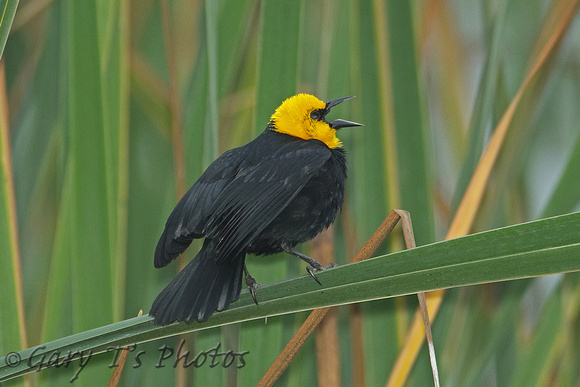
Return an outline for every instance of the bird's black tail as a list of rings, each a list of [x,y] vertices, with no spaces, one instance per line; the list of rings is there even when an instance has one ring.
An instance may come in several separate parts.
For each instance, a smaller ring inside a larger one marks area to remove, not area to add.
[[[237,257],[233,257],[222,263],[217,263],[213,255],[214,248],[211,240],[206,239],[200,252],[188,264],[156,298],[149,313],[155,320],[155,325],[167,325],[175,321],[190,322],[194,321],[202,322],[208,319],[216,310],[221,311],[227,308],[231,303],[239,298],[241,290],[243,268],[245,261],[245,253],[243,252]]]

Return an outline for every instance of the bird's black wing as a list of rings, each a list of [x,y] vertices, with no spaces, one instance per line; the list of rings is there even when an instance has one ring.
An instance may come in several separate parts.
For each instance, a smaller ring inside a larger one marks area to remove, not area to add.
[[[212,214],[208,221],[206,229],[206,237],[217,240],[218,244],[215,250],[215,258],[219,263],[226,260],[239,250],[244,248],[281,213],[288,204],[302,189],[331,156],[331,151],[320,141],[311,140],[309,141],[295,141],[287,143],[257,164],[247,169],[241,169],[234,179],[222,190],[211,210]]]
[[[188,247],[194,238],[200,238],[204,236],[204,230],[207,220],[211,214],[211,209],[224,188],[235,178],[240,169],[244,167],[244,161],[243,152],[232,149],[221,156],[213,162],[180,200],[167,220],[163,233],[156,247],[154,263],[157,268],[165,266],[174,259]]]

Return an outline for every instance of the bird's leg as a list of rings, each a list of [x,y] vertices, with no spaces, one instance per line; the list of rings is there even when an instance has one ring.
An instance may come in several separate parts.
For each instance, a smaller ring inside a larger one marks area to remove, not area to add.
[[[245,281],[247,285],[251,295],[256,305],[258,305],[257,299],[256,296],[256,290],[259,285],[260,285],[250,274],[245,264],[244,263],[243,271],[244,269],[245,277]]]
[[[288,246],[282,245],[283,250],[287,253],[298,257],[306,262],[310,265],[306,268],[308,272],[316,282],[320,285],[322,285],[316,276],[314,271],[321,271],[321,270],[333,268],[337,266],[336,264],[332,262],[326,266],[324,266],[314,259],[307,256],[293,249]]]

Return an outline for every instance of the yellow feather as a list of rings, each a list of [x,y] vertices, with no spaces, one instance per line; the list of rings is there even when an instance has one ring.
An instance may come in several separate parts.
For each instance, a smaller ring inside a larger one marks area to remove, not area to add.
[[[324,142],[329,148],[334,149],[343,145],[336,136],[336,130],[330,127],[327,122],[311,119],[310,114],[312,111],[325,108],[326,104],[314,96],[307,94],[298,94],[287,99],[279,106],[271,117],[273,124],[273,130],[306,140],[315,139]]]

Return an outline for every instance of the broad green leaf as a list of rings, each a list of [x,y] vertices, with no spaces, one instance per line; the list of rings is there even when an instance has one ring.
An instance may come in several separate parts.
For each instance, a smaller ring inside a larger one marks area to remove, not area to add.
[[[48,343],[41,348],[37,347],[19,352],[20,357],[37,365],[43,354],[60,351],[60,359],[68,351],[86,351],[90,349],[95,353],[106,352],[108,346],[138,343],[238,322],[329,306],[368,301],[437,289],[519,279],[549,274],[580,270],[580,262],[577,258],[580,251],[580,212],[475,234],[448,241],[440,242],[371,259],[354,264],[342,266],[319,274],[322,287],[306,276],[265,285],[258,290],[259,305],[255,306],[248,292],[244,291],[239,300],[227,310],[216,314],[207,322],[200,324],[175,324],[165,327],[154,326],[150,317],[144,316],[97,328]],[[6,358],[0,358],[0,382],[34,371],[24,362],[15,367],[6,366]]]

